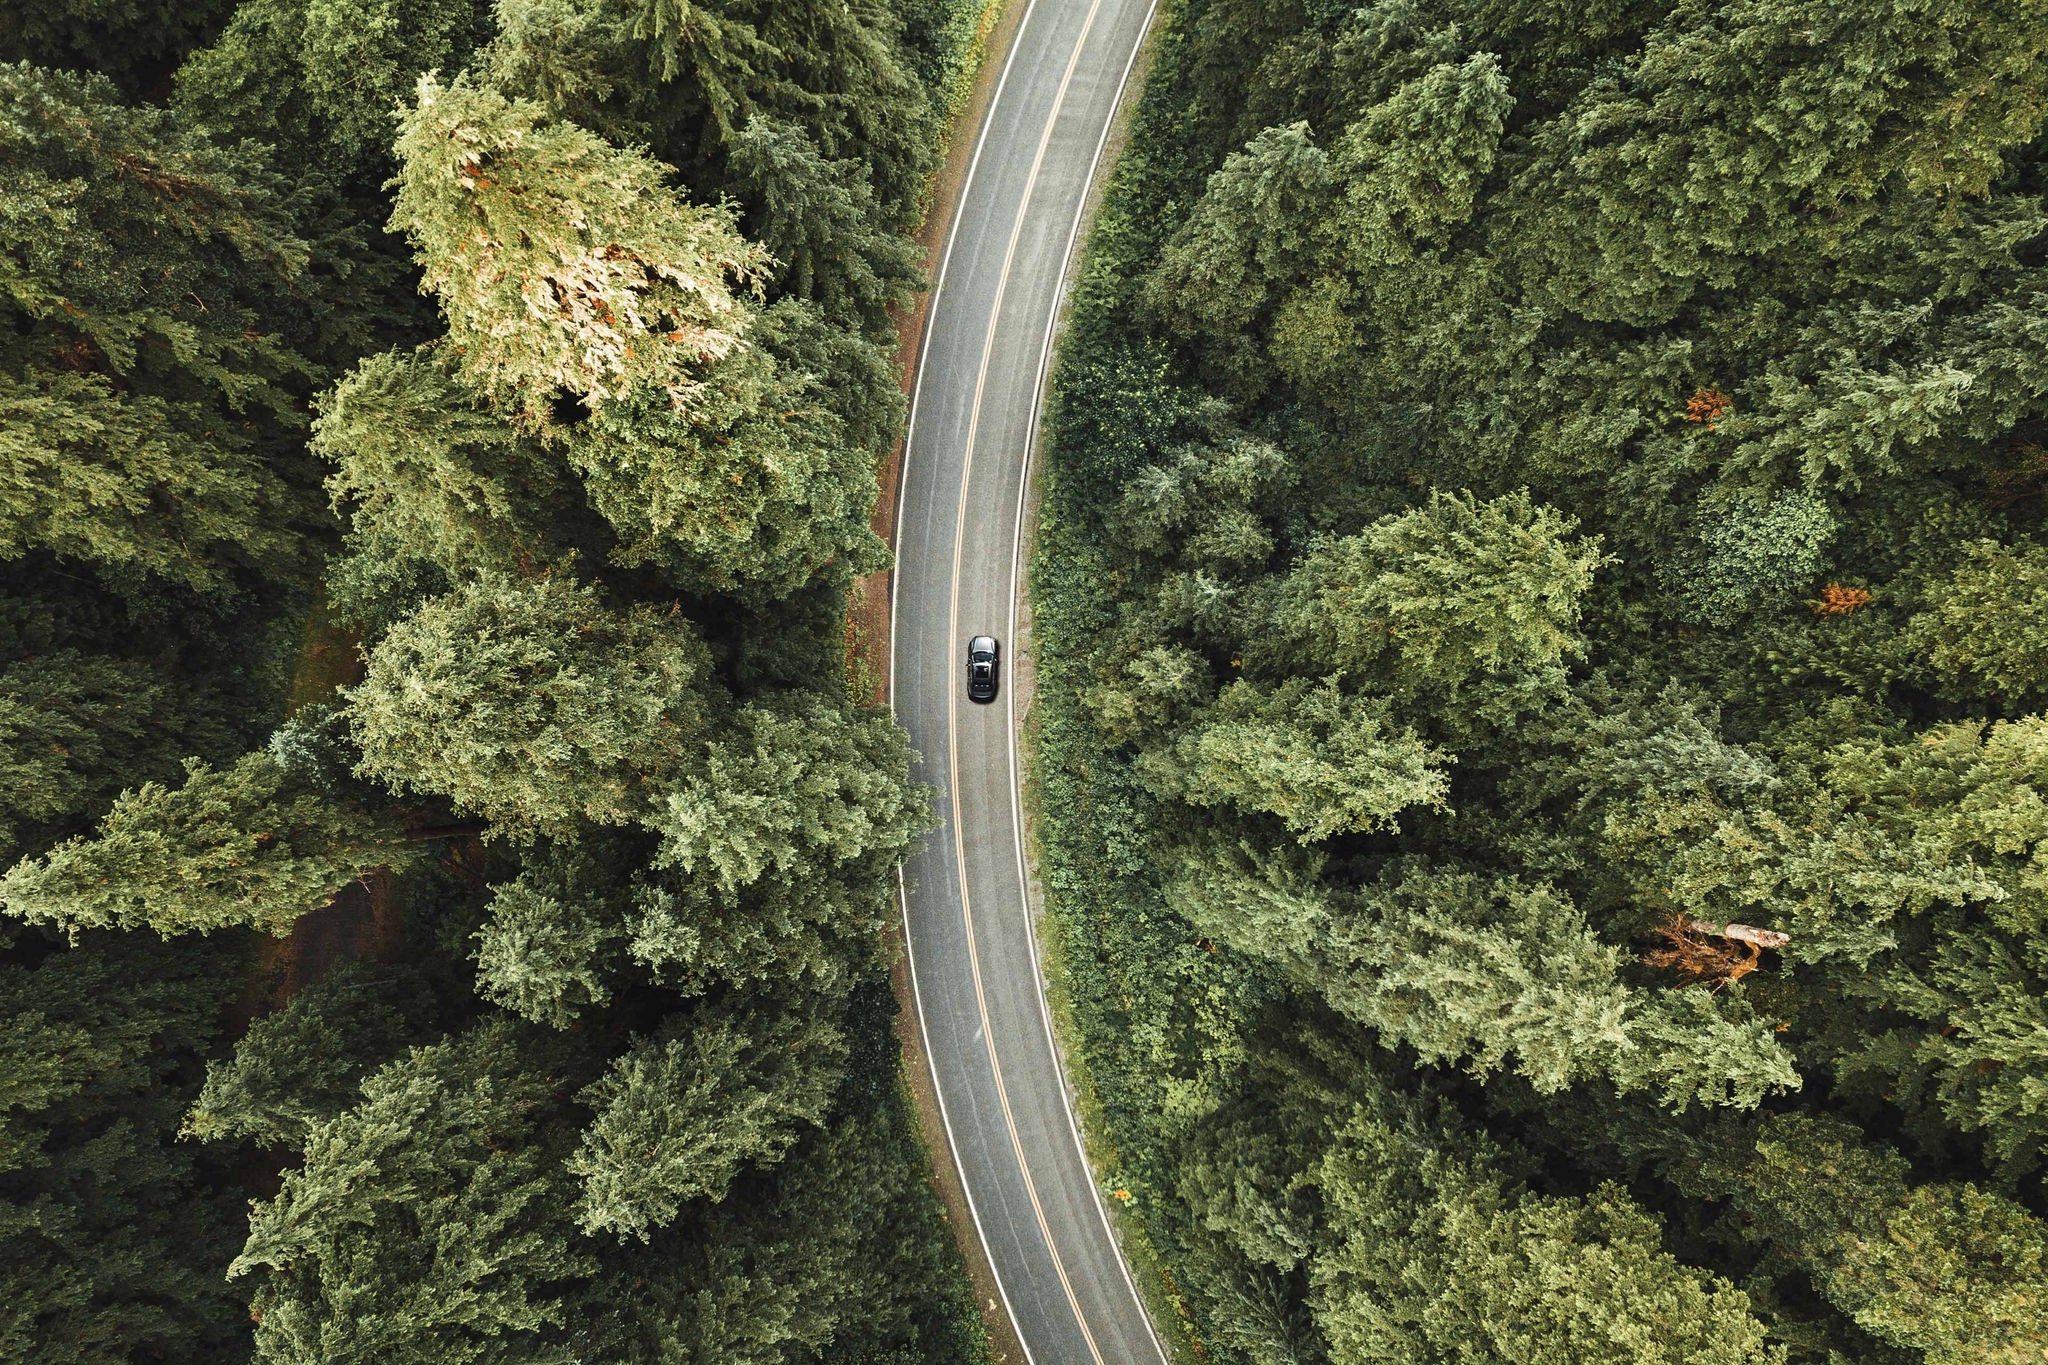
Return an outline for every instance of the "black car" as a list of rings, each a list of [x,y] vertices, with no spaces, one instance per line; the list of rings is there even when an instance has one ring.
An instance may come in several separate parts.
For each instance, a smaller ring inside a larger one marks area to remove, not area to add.
[[[968,644],[968,696],[971,701],[980,702],[994,701],[998,691],[999,645],[994,637],[979,635],[971,638]]]

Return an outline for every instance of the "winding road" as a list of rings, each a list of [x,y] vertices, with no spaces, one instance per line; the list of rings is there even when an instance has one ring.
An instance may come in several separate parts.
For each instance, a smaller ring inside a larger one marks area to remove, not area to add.
[[[937,789],[941,828],[905,870],[903,908],[916,1010],[950,1147],[1006,1310],[1033,1365],[1162,1365],[1166,1357],[1141,1304],[1084,1156],[1047,1013],[1024,875],[1013,673],[1028,471],[1043,383],[1067,268],[1111,123],[1151,18],[1153,0],[1011,0],[1026,3],[974,150],[930,301],[905,450],[892,591],[892,705],[923,759],[917,775]],[[994,705],[969,704],[964,689],[964,642],[975,633],[997,634],[1006,643],[1003,690]]]

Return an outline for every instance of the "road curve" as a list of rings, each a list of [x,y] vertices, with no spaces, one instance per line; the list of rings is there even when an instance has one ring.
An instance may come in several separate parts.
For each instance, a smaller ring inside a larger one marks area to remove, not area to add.
[[[923,758],[917,774],[936,788],[940,829],[904,871],[903,909],[914,998],[948,1141],[1007,1311],[1033,1365],[1163,1365],[1165,1357],[1121,1257],[1081,1145],[1046,1011],[1024,879],[1012,671],[1025,487],[1052,331],[1090,184],[1155,0],[1011,0],[1026,4],[976,144],[932,293],[906,441],[892,589],[892,705]],[[964,642],[978,632],[1005,640],[1004,688],[995,705],[971,705],[964,695]]]

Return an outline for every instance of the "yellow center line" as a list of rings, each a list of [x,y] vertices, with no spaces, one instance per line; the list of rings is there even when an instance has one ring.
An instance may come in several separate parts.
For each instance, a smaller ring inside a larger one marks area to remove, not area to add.
[[[966,941],[982,1032],[1001,1109],[1029,1200],[1059,1281],[1093,1361],[1103,1365],[1103,1357],[1090,1330],[1053,1237],[1032,1177],[1002,1076],[981,973],[969,891],[959,789],[958,702],[956,698],[948,708],[948,738],[952,827]],[[1093,0],[1058,86],[1028,174],[1007,245],[985,336],[969,417],[956,518],[949,613],[950,638],[957,642],[965,523],[974,451],[984,395],[1009,275],[1022,234],[1027,212],[1063,103],[1103,0]]]

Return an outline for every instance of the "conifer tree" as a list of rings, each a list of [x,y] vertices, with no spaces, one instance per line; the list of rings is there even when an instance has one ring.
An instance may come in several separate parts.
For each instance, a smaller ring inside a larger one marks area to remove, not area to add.
[[[1168,752],[1150,755],[1140,764],[1162,794],[1177,795],[1195,805],[1232,804],[1243,810],[1273,813],[1301,843],[1313,843],[1340,833],[1398,829],[1398,813],[1416,807],[1443,809],[1446,797],[1445,755],[1390,718],[1385,703],[1343,695],[1331,681],[1319,685],[1297,680],[1267,693],[1246,682],[1233,683]]]
[[[541,568],[560,557],[553,528],[572,493],[551,455],[479,404],[452,374],[446,347],[409,355],[395,352],[368,358],[324,398],[311,449],[337,467],[326,483],[338,511],[347,514],[356,541],[381,551],[427,561],[453,581],[483,568],[511,572]]]
[[[180,1135],[208,1141],[243,1139],[265,1146],[302,1147],[315,1127],[353,1106],[363,1076],[403,1052],[408,1042],[417,1040],[426,1011],[422,981],[404,968],[348,961],[293,995],[281,1010],[255,1021],[236,1043],[232,1058],[209,1063],[204,1085],[185,1118]]]
[[[661,784],[692,762],[716,702],[708,686],[709,653],[687,619],[643,605],[621,613],[607,608],[596,588],[559,575],[523,581],[486,574],[424,607],[385,636],[371,652],[363,682],[347,692],[353,734],[362,752],[362,771],[399,789],[442,795],[510,837],[573,832],[579,820],[616,825],[643,815]]]
[[[730,727],[711,743],[706,761],[663,799],[653,822],[664,838],[658,862],[708,880],[726,896],[770,873],[799,882],[859,859],[872,867],[895,862],[930,823],[929,790],[908,780],[911,758],[901,728],[883,716],[854,714],[815,695],[796,693],[749,703],[735,711]]]
[[[549,119],[546,109],[465,80],[446,87],[423,77],[416,106],[402,123],[396,146],[401,163],[392,226],[410,238],[423,270],[422,288],[438,297],[463,373],[487,399],[534,430],[551,427],[557,401],[574,401],[593,413],[618,400],[640,396],[690,411],[701,396],[703,368],[740,352],[750,312],[737,290],[764,269],[765,256],[739,236],[726,212],[691,205],[666,183],[667,168],[645,156],[615,149],[579,126]]]
[[[1522,492],[1486,502],[1467,496],[1436,494],[1426,506],[1375,523],[1356,536],[1318,546],[1289,574],[1276,622],[1316,666],[1360,678],[1383,677],[1400,689],[1455,693],[1479,673],[1544,669],[1582,648],[1577,631],[1580,603],[1602,561],[1596,542],[1572,538],[1573,521]]]
[[[359,807],[295,783],[267,752],[256,752],[221,770],[188,760],[185,783],[176,790],[151,782],[121,795],[93,835],[74,838],[0,875],[0,909],[31,923],[53,926],[75,937],[83,930],[152,928],[165,937],[247,924],[281,937],[301,915],[326,905],[337,890],[371,870],[413,862],[420,854],[393,816]]]
[[[0,674],[0,858],[12,859],[22,825],[53,824],[81,813],[140,764],[164,688],[145,664],[61,650],[15,662]]]
[[[231,1278],[260,1272],[253,1309],[259,1358],[277,1363],[412,1357],[458,1362],[571,1362],[576,1354],[565,1342],[565,1292],[595,1266],[570,1244],[567,1197],[543,1122],[559,1080],[517,1027],[494,1022],[391,1063],[364,1081],[360,1104],[312,1128],[301,1167],[286,1174],[280,1194],[255,1209],[246,1246],[229,1268]]]
[[[0,297],[10,322],[0,347],[0,557],[41,550],[206,589],[240,564],[286,572],[296,556],[288,522],[301,510],[275,468],[279,436],[298,421],[293,388],[310,367],[280,335],[274,316],[306,265],[306,245],[294,233],[279,183],[248,148],[221,147],[168,111],[126,106],[106,80],[0,65],[0,159],[18,201],[0,225],[0,257],[8,262]]]
[[[641,1040],[580,1096],[597,1116],[565,1168],[583,1182],[576,1217],[585,1231],[640,1237],[674,1220],[681,1206],[695,1199],[723,1200],[734,1175],[745,1165],[774,1165],[796,1139],[800,1126],[820,1123],[839,1082],[846,1044],[834,1028],[817,1020],[747,1011],[680,1018],[660,1037]]]

